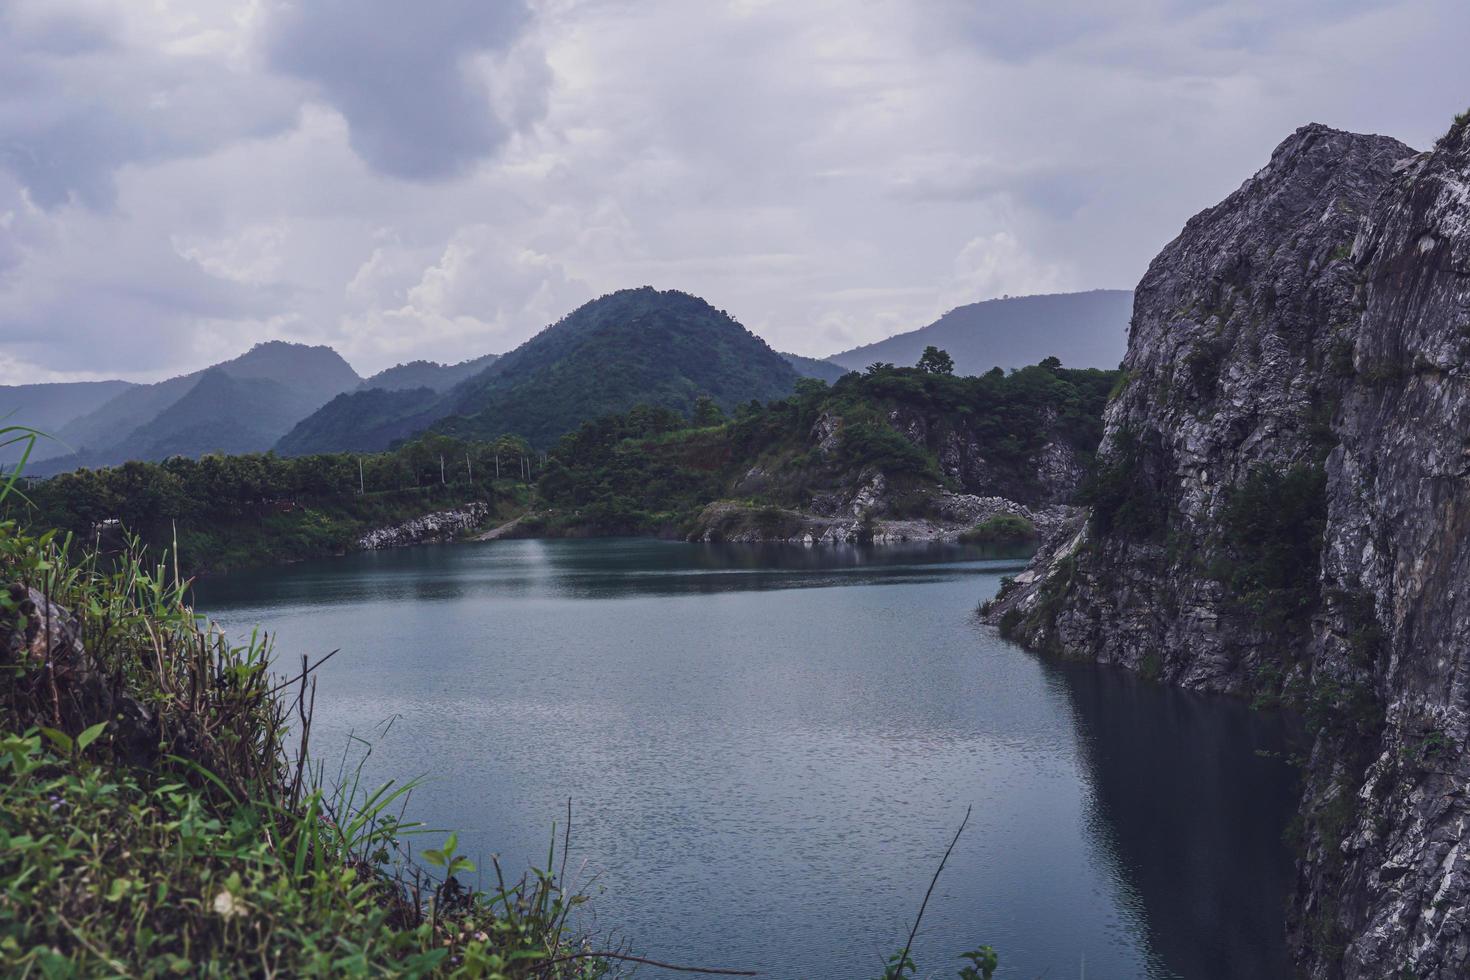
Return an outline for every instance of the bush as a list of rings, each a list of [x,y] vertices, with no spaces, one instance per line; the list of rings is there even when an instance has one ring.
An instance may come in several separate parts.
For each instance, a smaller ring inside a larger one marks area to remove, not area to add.
[[[1314,609],[1319,597],[1318,581],[1322,540],[1326,519],[1326,476],[1321,466],[1300,465],[1284,470],[1269,466],[1255,467],[1241,484],[1230,491],[1221,515],[1221,537],[1228,556],[1214,571],[1214,576],[1229,587],[1235,601],[1257,614],[1266,628],[1276,632],[1294,623],[1304,623],[1303,615]]]
[[[1005,513],[993,515],[960,536],[960,541],[967,543],[1001,546],[1017,546],[1035,543],[1039,539],[1034,523],[1023,516]]]

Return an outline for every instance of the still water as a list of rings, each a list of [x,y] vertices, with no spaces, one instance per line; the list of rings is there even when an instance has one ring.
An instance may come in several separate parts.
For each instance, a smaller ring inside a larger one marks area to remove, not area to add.
[[[357,735],[374,743],[365,767],[373,781],[425,777],[409,816],[460,832],[462,851],[518,869],[544,860],[552,825],[574,801],[571,865],[594,897],[589,927],[645,956],[703,965],[758,969],[771,978],[873,978],[903,941],[930,877],[969,805],[975,810],[932,898],[915,951],[921,976],[955,976],[961,952],[987,942],[998,949],[1005,978],[1267,978],[1287,975],[1281,931],[1291,863],[1281,837],[1294,801],[1292,771],[1268,754],[1283,749],[1284,721],[1232,702],[1163,689],[1115,671],[1043,661],[1001,640],[974,612],[1016,566],[952,546],[853,549],[711,546],[643,540],[497,542],[372,553],[209,580],[197,587],[197,605],[233,632],[264,625],[287,664],[342,648],[322,670],[313,733],[316,756],[337,760]]]

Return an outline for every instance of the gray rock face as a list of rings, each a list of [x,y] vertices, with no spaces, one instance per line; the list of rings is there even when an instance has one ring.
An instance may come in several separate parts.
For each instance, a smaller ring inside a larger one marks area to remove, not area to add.
[[[359,539],[358,546],[364,550],[376,550],[425,543],[452,540],[480,527],[490,518],[491,510],[487,503],[471,502],[458,509],[431,513],[396,526],[372,530]]]
[[[1291,926],[1301,971],[1314,978],[1412,976],[1425,980],[1470,974],[1470,856],[1461,843],[1470,815],[1470,139],[1459,124],[1430,153],[1418,154],[1387,138],[1346,134],[1318,126],[1303,127],[1274,152],[1271,162],[1226,200],[1192,219],[1149,268],[1136,294],[1123,393],[1109,407],[1101,461],[1118,478],[1075,533],[1056,537],[989,613],[1010,634],[1034,647],[1119,664],[1192,688],[1283,698],[1304,707],[1316,743],[1307,766],[1303,804],[1304,843]],[[1304,475],[1297,485],[1310,500],[1299,521],[1281,526],[1309,544],[1310,563],[1286,583],[1266,564],[1244,565],[1250,555],[1280,555],[1279,542],[1249,538],[1294,504],[1268,493],[1256,500],[1258,524],[1241,523],[1253,472]]]

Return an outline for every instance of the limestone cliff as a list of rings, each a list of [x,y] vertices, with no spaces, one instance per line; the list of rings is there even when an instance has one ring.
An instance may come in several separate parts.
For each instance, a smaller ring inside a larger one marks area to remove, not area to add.
[[[1136,293],[1123,392],[1110,404],[1098,464],[1084,494],[1092,514],[1053,542],[989,611],[1005,632],[1036,648],[1115,663],[1188,687],[1243,694],[1300,706],[1315,741],[1305,770],[1299,888],[1290,923],[1302,973],[1315,978],[1460,977],[1470,970],[1470,857],[1460,847],[1467,820],[1470,656],[1470,374],[1470,138],[1462,121],[1430,152],[1419,154],[1391,139],[1306,126],[1282,143],[1268,164],[1225,201],[1195,217],[1151,265]]]

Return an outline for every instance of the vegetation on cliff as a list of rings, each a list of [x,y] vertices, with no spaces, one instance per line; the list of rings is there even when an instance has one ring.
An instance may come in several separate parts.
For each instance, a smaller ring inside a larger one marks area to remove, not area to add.
[[[810,508],[827,498],[849,495],[864,482],[881,475],[893,507],[903,516],[925,516],[934,487],[1035,498],[1040,489],[1035,456],[1051,441],[1063,443],[1081,460],[1089,459],[1100,433],[1102,409],[1117,372],[1065,369],[1055,360],[1008,374],[997,370],[978,377],[957,377],[945,372],[943,352],[936,351],[925,369],[876,364],[863,373],[849,373],[831,387],[811,378],[799,381],[794,396],[762,405],[750,402],[727,417],[707,403],[692,422],[669,410],[644,407],[584,424],[553,447],[538,485],[540,501],[577,526],[630,532],[684,526],[702,506],[720,498],[734,498],[770,508]],[[983,464],[983,476],[965,487],[940,455],[956,447]]]

